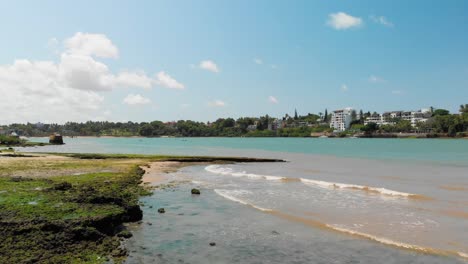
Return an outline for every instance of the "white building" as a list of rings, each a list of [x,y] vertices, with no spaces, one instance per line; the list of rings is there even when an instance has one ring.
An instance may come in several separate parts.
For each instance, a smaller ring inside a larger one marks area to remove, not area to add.
[[[350,124],[352,120],[351,113],[354,110],[351,108],[345,108],[345,109],[333,111],[330,123],[330,127],[334,129],[336,131],[344,131],[350,127]]]
[[[398,111],[386,112],[381,115],[379,114],[375,114],[367,118],[364,122],[365,126],[370,123],[375,123],[378,125],[394,125],[396,119],[406,120],[410,122],[414,128],[419,122],[426,122],[431,115],[430,110],[426,109],[423,109],[418,111]]]

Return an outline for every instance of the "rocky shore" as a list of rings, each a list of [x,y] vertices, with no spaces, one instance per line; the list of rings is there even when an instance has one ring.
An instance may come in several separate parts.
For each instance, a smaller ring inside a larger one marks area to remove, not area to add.
[[[30,155],[12,157],[0,156],[0,237],[0,263],[102,263],[111,259],[117,263],[122,262],[128,254],[121,242],[132,235],[123,224],[127,222],[138,222],[144,217],[139,202],[140,197],[151,192],[141,183],[144,175],[150,176],[183,166],[200,162],[208,163],[243,162],[278,162],[283,160],[222,157],[190,157],[130,155],[74,154],[28,154]],[[145,174],[145,170],[153,172]]]

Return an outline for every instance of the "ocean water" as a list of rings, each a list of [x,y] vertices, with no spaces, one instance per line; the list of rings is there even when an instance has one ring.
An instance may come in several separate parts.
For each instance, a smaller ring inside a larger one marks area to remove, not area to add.
[[[182,182],[178,187],[155,192],[152,196],[144,198],[144,224],[130,226],[135,236],[127,242],[131,252],[127,263],[466,263],[468,259],[468,140],[354,139],[326,139],[185,138],[148,139],[142,138],[80,138],[66,140],[66,145],[24,149],[31,151],[126,153],[270,157],[286,159],[287,163],[200,165],[188,167],[167,175],[167,181]],[[188,190],[195,187],[200,188],[203,195],[193,197]],[[157,214],[158,207],[166,208],[166,214]],[[215,242],[217,246],[211,247],[209,242]]]

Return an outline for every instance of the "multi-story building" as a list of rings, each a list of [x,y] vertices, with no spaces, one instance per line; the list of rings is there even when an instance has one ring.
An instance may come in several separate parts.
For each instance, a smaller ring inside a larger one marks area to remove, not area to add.
[[[351,113],[354,110],[351,108],[344,108],[346,109],[337,110],[333,111],[332,116],[330,123],[330,127],[334,129],[336,131],[344,131],[350,127],[350,124],[352,120]]]
[[[426,109],[423,109],[418,111],[399,111],[385,112],[381,115],[377,114],[372,115],[365,120],[364,123],[366,125],[370,123],[375,123],[379,125],[394,125],[396,120],[400,119],[401,120],[408,120],[414,128],[419,122],[426,122],[431,115],[430,110]]]

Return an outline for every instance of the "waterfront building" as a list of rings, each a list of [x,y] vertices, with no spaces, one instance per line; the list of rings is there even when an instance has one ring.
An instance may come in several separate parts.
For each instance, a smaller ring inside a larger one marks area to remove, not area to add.
[[[346,109],[337,110],[333,111],[332,116],[330,122],[330,127],[337,131],[337,132],[344,131],[349,128],[352,120],[351,113],[353,109],[351,108],[344,108]]]

